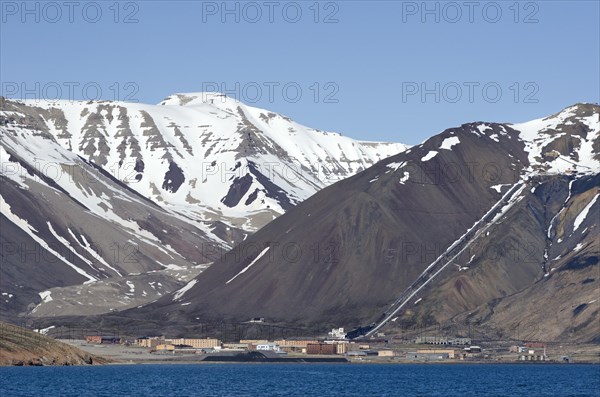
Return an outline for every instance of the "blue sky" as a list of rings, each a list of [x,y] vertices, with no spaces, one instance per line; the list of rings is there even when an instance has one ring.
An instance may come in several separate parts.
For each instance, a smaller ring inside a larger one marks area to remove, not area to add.
[[[599,102],[600,14],[599,1],[479,2],[393,1],[284,1],[230,2],[182,1],[120,1],[77,2],[67,7],[63,2],[1,1],[0,54],[0,78],[3,96],[20,97],[131,99],[155,104],[171,93],[223,89],[247,103],[282,113],[307,126],[334,131],[359,139],[395,141],[415,144],[446,128],[472,121],[517,122],[548,115],[576,102]]]

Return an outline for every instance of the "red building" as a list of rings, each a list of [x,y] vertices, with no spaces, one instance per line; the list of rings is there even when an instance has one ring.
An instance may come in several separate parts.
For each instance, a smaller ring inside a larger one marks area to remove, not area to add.
[[[337,352],[337,344],[315,343],[308,343],[306,349],[307,354],[320,355],[335,355]]]

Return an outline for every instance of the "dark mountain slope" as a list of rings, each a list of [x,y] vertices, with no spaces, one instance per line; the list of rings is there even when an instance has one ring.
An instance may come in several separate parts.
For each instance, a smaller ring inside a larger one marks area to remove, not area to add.
[[[531,182],[536,188],[527,191],[519,202],[489,229],[489,234],[476,241],[439,278],[438,282],[418,293],[397,319],[384,328],[384,333],[421,332],[431,326],[440,327],[450,333],[481,337],[550,340],[592,341],[600,336],[597,299],[600,295],[598,258],[600,254],[600,202],[594,202],[576,230],[575,221],[598,193],[600,185],[600,173],[593,176],[558,176],[534,178]]]
[[[377,164],[368,170],[325,189],[267,226],[229,253],[200,276],[188,292],[175,301],[171,296],[148,306],[148,310],[158,311],[170,321],[182,321],[193,316],[202,319],[246,320],[250,317],[264,317],[274,322],[311,324],[352,325],[371,319],[387,305],[393,297],[405,288],[449,245],[458,238],[481,217],[502,196],[492,185],[513,184],[520,169],[529,165],[517,132],[506,126],[491,124],[485,134],[479,132],[475,123],[448,130],[419,146]],[[448,139],[460,141],[452,150],[439,148]],[[438,152],[433,158],[426,159],[431,150]],[[500,144],[489,137],[494,134],[499,137]]]
[[[383,161],[358,174],[322,190],[242,242],[180,290],[153,303],[115,315],[83,319],[51,319],[39,325],[83,321],[90,326],[132,325],[160,332],[211,334],[234,340],[247,333],[242,323],[253,317],[265,317],[264,330],[287,329],[295,335],[321,332],[330,326],[371,326],[365,332],[414,332],[424,328],[454,330],[447,333],[465,334],[475,326],[481,336],[492,338],[509,335],[513,326],[535,320],[549,329],[546,336],[559,340],[572,336],[577,341],[592,341],[600,335],[597,319],[597,303],[591,296],[597,289],[598,253],[594,241],[598,240],[598,175],[600,171],[600,106],[578,104],[549,117],[517,125],[474,123],[448,130],[411,149]]]

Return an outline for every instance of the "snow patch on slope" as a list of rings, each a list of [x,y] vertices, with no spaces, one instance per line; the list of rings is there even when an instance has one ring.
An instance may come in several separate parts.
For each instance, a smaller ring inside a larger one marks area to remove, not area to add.
[[[173,301],[177,301],[181,299],[185,293],[191,289],[197,282],[197,281],[198,280],[194,279],[187,284],[176,292],[173,298]],[[153,284],[150,285],[154,288]]]
[[[440,149],[451,150],[453,146],[454,146],[460,143],[460,141],[458,137],[454,136],[453,137],[449,137],[444,139],[440,146]]]
[[[30,226],[27,221],[16,216],[11,210],[11,206],[6,202],[2,196],[0,196],[0,208],[2,208],[2,214],[19,227],[33,239],[34,241],[68,266],[84,277],[88,279],[88,282],[96,281],[97,279],[69,261],[60,254],[54,250],[41,238],[37,234],[37,230]]]
[[[259,253],[257,257],[247,266],[243,269],[241,271],[228,281],[225,283],[228,284],[238,277],[239,276],[244,273],[261,258],[264,256],[269,249],[271,247],[267,247],[260,253]]]
[[[425,162],[430,160],[435,157],[438,153],[437,151],[429,151],[425,156],[421,158],[421,161]]]
[[[593,198],[583,209],[580,213],[579,213],[574,222],[574,227],[573,231],[577,230],[586,218],[590,209],[594,205],[598,198],[600,194],[600,192],[593,197]]]

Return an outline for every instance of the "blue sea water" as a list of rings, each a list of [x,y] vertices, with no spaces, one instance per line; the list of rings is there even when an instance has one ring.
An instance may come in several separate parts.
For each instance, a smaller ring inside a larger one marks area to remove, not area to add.
[[[519,364],[509,365],[385,364],[234,364],[182,365],[127,365],[80,367],[0,367],[0,393],[1,397],[18,396],[153,396],[280,396],[284,397],[305,396],[325,397],[330,396],[496,396],[600,396],[600,365],[553,365]]]

